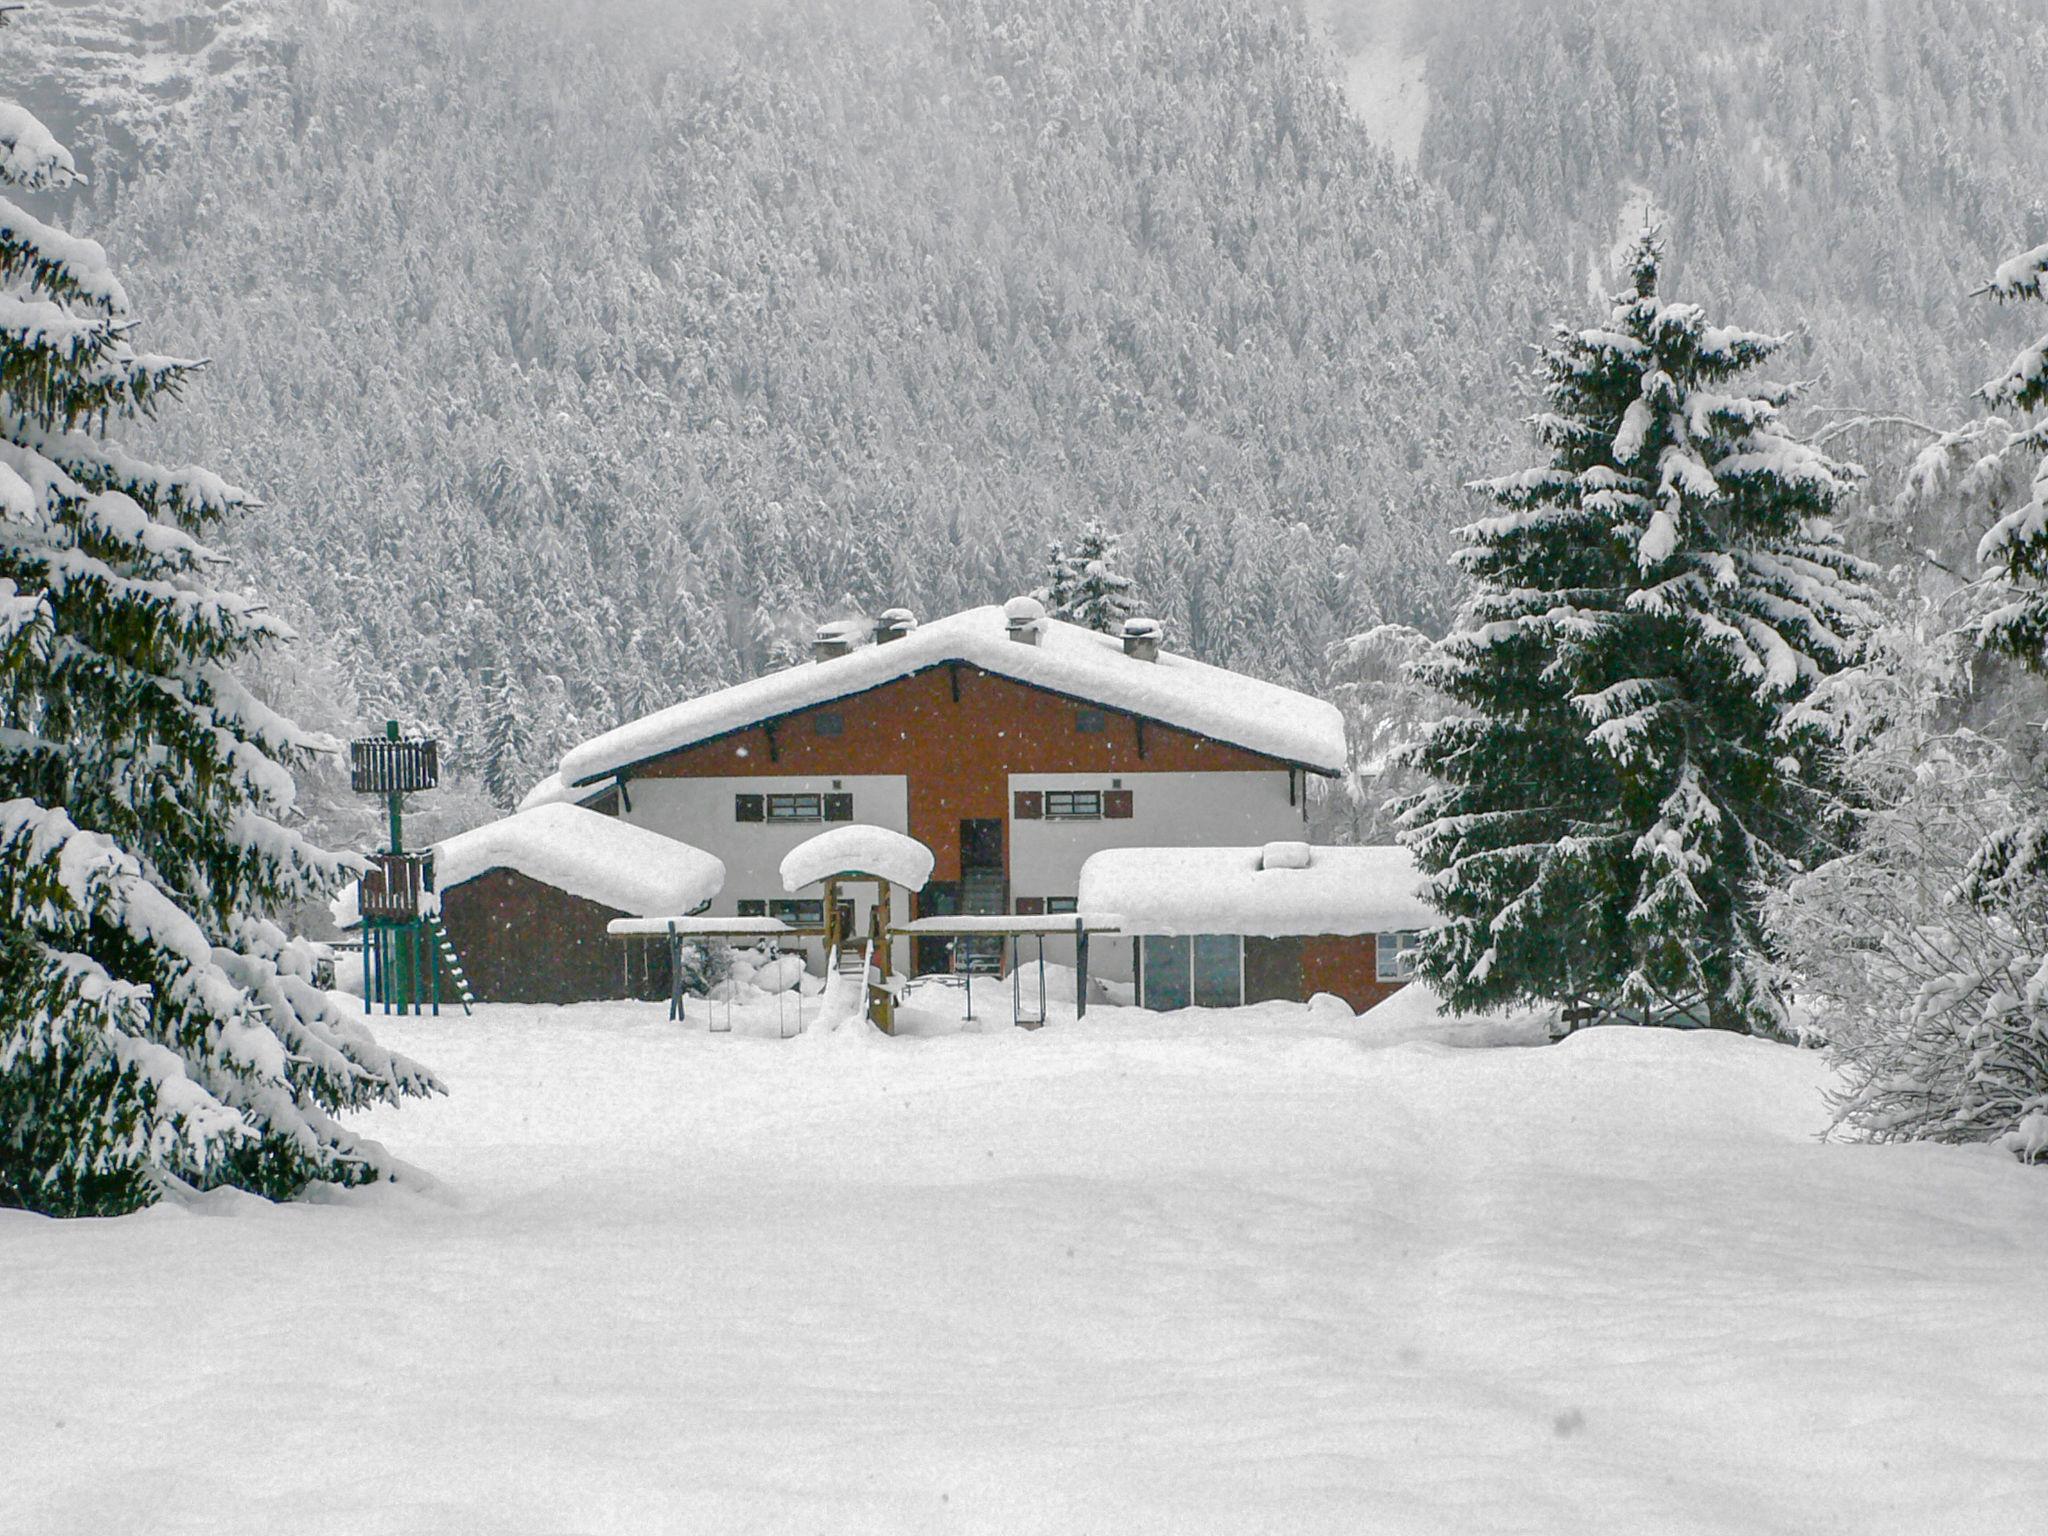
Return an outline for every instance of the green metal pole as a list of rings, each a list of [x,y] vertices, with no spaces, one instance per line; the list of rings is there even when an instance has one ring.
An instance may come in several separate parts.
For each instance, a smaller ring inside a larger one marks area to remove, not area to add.
[[[403,852],[402,831],[402,794],[395,789],[387,793],[389,823],[390,851],[395,854]],[[396,720],[386,720],[386,739],[395,742],[400,738],[399,725]]]

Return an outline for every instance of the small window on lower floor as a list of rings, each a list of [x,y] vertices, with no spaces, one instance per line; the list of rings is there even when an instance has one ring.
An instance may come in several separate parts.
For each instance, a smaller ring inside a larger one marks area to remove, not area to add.
[[[1050,790],[1045,793],[1044,814],[1046,819],[1091,820],[1101,818],[1103,810],[1101,791],[1070,791]]]
[[[1046,897],[1045,909],[1048,915],[1074,914],[1078,911],[1078,897],[1066,896],[1064,897]]]
[[[1377,955],[1376,976],[1380,982],[1407,981],[1413,979],[1416,973],[1420,933],[1412,931],[1384,932],[1377,935]]]
[[[783,794],[769,794],[766,798],[766,820],[770,822],[815,822],[823,819],[822,797],[815,793],[787,793]]]
[[[793,926],[823,926],[823,899],[778,899],[769,902],[767,915]]]

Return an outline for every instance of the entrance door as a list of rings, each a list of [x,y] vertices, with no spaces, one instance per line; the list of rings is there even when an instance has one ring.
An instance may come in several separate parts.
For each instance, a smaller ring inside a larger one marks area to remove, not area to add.
[[[1004,821],[1000,818],[963,819],[960,824],[961,876],[959,895],[959,912],[972,915],[999,915],[1007,912],[1008,894],[1004,857]],[[999,938],[964,938],[957,941],[956,961],[971,961],[977,966],[1000,968],[1003,941]]]

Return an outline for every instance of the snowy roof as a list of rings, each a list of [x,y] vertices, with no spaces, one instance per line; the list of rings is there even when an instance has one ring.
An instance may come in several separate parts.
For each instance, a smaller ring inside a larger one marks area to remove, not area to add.
[[[554,804],[523,811],[433,844],[435,886],[442,893],[490,870],[504,868],[604,906],[639,916],[685,913],[714,897],[724,885],[725,869],[719,858],[687,844],[574,805]],[[356,889],[352,884],[333,903],[337,922],[346,928],[357,922]]]
[[[1004,607],[992,605],[970,609],[923,625],[888,643],[863,645],[842,656],[798,665],[672,706],[607,732],[571,750],[561,761],[561,778],[573,786],[665,753],[857,693],[947,662],[965,662],[997,675],[1109,707],[1333,775],[1344,768],[1346,756],[1343,720],[1335,706],[1299,692],[1164,651],[1154,661],[1127,656],[1119,638],[1050,618],[1037,621],[1035,645],[1011,639]]]
[[[559,773],[552,773],[535,784],[522,799],[518,807],[520,811],[532,810],[544,805],[563,803],[585,805],[607,792],[611,786],[607,784],[585,784],[572,787],[564,783]]]
[[[1266,847],[1139,847],[1100,851],[1086,860],[1079,877],[1078,904],[1083,910],[1120,912],[1125,933],[1167,935],[1218,933],[1260,936],[1355,935],[1433,927],[1439,918],[1423,899],[1424,878],[1406,849],[1395,847],[1315,847],[1307,850],[1306,867],[1282,867],[1301,863],[1302,844],[1277,844]]]
[[[808,839],[790,851],[781,862],[780,871],[785,890],[793,892],[836,875],[856,873],[876,876],[913,891],[921,890],[930,877],[935,861],[930,848],[905,834],[872,825],[854,824],[832,828]]]

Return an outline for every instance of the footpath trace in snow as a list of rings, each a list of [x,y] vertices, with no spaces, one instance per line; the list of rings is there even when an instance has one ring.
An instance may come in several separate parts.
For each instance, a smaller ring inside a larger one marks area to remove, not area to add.
[[[477,1019],[393,1019],[390,1043],[441,1068],[448,1098],[364,1116],[360,1128],[433,1177],[285,1207],[230,1193],[120,1221],[59,1223],[0,1211],[0,1381],[36,1386],[0,1394],[0,1529],[42,1536],[590,1532],[1160,1532],[1950,1533],[2028,1529],[2038,1518],[2048,1420],[2047,1238],[2039,1173],[1985,1148],[1824,1144],[1819,1056],[1724,1034],[1594,1028],[1544,1049],[1447,1050],[1452,1028],[1414,1001],[1385,1023],[1321,1003],[1169,1015],[1059,1006],[1044,1031],[959,1032],[955,1002],[913,990],[892,1041],[869,1029],[774,1040],[771,1006],[720,1035],[650,1004],[481,1008]]]

